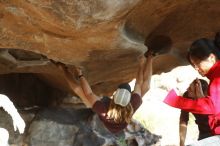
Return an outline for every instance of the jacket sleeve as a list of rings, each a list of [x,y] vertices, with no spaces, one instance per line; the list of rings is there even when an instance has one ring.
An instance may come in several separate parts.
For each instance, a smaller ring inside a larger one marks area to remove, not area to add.
[[[219,105],[220,101],[220,77],[216,78],[210,83],[209,92],[210,97],[212,100],[215,107],[215,112],[218,113],[220,112],[220,103]]]
[[[165,98],[163,102],[173,107],[177,108],[190,112],[200,114],[213,114],[214,112],[214,107],[212,101],[211,102],[210,98],[203,98],[193,99],[185,98],[176,94],[175,90],[172,89]]]

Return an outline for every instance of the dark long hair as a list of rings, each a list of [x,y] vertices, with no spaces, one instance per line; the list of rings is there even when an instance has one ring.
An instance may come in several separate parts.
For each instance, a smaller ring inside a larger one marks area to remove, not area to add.
[[[214,41],[211,40],[206,38],[202,38],[195,41],[194,41],[188,51],[187,57],[188,61],[192,64],[190,60],[190,58],[196,58],[194,59],[204,60],[208,58],[211,53],[213,53],[216,57],[216,59],[220,60],[220,43],[219,44],[216,42],[220,42],[220,36],[220,35],[217,35]]]

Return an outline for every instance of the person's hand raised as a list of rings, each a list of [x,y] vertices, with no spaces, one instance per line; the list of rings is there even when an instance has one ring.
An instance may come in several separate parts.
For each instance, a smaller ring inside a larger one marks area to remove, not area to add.
[[[198,98],[205,97],[203,92],[201,82],[200,83],[199,79],[196,79],[194,83],[195,87],[194,86],[195,90],[195,97]]]
[[[188,92],[188,96],[194,99],[197,99],[205,96],[204,95],[202,88],[201,81],[200,83],[199,79],[197,79],[193,82],[192,82],[187,90]]]
[[[188,94],[188,97],[190,97],[194,99],[195,99],[196,95],[195,90],[195,85],[192,83],[191,83],[187,90]]]

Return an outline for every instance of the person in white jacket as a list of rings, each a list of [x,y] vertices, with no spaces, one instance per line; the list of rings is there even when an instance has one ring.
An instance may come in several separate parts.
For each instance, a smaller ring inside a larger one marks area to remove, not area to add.
[[[0,107],[1,107],[11,116],[13,121],[14,131],[17,131],[18,130],[21,135],[24,131],[25,127],[25,123],[24,121],[18,112],[14,105],[6,95],[0,94]],[[5,128],[1,128],[0,126],[0,146],[8,146],[9,133],[8,132]]]

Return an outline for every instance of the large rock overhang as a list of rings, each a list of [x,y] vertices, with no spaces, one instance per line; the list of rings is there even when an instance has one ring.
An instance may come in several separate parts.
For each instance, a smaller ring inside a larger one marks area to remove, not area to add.
[[[143,44],[145,38],[149,39],[157,35],[167,35],[172,39],[173,43],[172,50],[168,54],[159,56],[154,59],[154,73],[166,72],[177,66],[187,64],[185,57],[187,49],[194,39],[204,37],[213,38],[214,34],[220,30],[220,21],[218,21],[220,16],[220,1],[217,0],[205,1],[194,0],[196,1],[187,0],[183,1],[171,0],[164,1],[156,0],[140,1],[142,0],[106,0],[70,1],[66,0],[62,1],[37,1],[29,0],[25,1],[0,1],[0,47],[3,52],[1,56],[2,63],[0,74],[19,73],[37,73],[41,75],[43,79],[59,89],[70,91],[66,83],[62,81],[62,76],[53,65],[50,60],[63,63],[70,67],[79,66],[83,67],[84,73],[96,94],[111,94],[116,88],[119,83],[131,81],[135,76],[138,63],[138,57],[148,49]],[[22,63],[16,56],[10,57],[10,49],[32,52],[44,56],[37,59],[32,56],[32,59],[25,58]],[[29,65],[24,66],[24,62]]]

